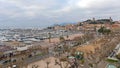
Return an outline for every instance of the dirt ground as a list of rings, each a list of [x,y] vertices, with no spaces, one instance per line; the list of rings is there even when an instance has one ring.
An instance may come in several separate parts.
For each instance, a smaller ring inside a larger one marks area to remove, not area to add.
[[[79,37],[83,35],[84,34],[72,34],[74,35],[69,35],[68,39],[65,35],[64,37],[67,41],[67,39],[73,40],[75,37]],[[60,42],[59,38],[52,38],[51,41],[53,43],[59,43]],[[49,39],[47,39],[43,41],[48,42],[49,42]]]
[[[49,63],[48,67],[51,68],[61,68],[60,65],[55,65],[55,60],[59,61],[59,59],[53,57],[49,57],[49,58],[44,59],[37,62],[36,62],[29,64],[27,68],[31,68],[35,66],[38,66],[38,68],[47,68],[47,62],[49,62]],[[64,66],[68,64],[65,62],[61,62],[62,66]]]
[[[100,44],[102,44],[106,41],[103,41],[103,39],[97,39],[96,41],[87,45],[81,46],[74,48],[78,51],[81,51],[85,53],[86,54],[95,53],[95,50],[100,49],[102,45]]]

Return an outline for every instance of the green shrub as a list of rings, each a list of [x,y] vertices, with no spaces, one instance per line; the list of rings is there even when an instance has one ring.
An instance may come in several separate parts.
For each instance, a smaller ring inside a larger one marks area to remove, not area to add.
[[[118,62],[118,60],[109,59],[105,60],[109,62],[112,63]]]

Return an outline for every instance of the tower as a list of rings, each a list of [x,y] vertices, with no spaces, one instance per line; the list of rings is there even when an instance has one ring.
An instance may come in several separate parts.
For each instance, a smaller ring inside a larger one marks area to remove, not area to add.
[[[92,21],[95,22],[95,18],[94,17]]]
[[[110,24],[112,24],[113,21],[111,17],[108,19],[110,20]]]
[[[109,18],[110,20],[110,28],[112,28],[113,21],[111,17]]]
[[[113,21],[111,17],[109,18],[111,22]]]

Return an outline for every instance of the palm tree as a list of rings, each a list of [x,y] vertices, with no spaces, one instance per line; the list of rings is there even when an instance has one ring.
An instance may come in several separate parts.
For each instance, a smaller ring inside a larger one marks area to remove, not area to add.
[[[49,68],[49,66],[50,62],[48,61],[45,63],[47,64],[47,68]]]

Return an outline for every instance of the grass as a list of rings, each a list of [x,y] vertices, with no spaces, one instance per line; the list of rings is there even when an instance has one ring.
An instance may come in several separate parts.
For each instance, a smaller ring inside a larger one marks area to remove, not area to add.
[[[84,64],[85,60],[83,58],[81,61],[81,64]]]
[[[108,59],[106,61],[111,63],[115,63],[119,61],[118,60]]]
[[[45,54],[42,53],[40,53],[36,55],[34,56],[41,56]]]

